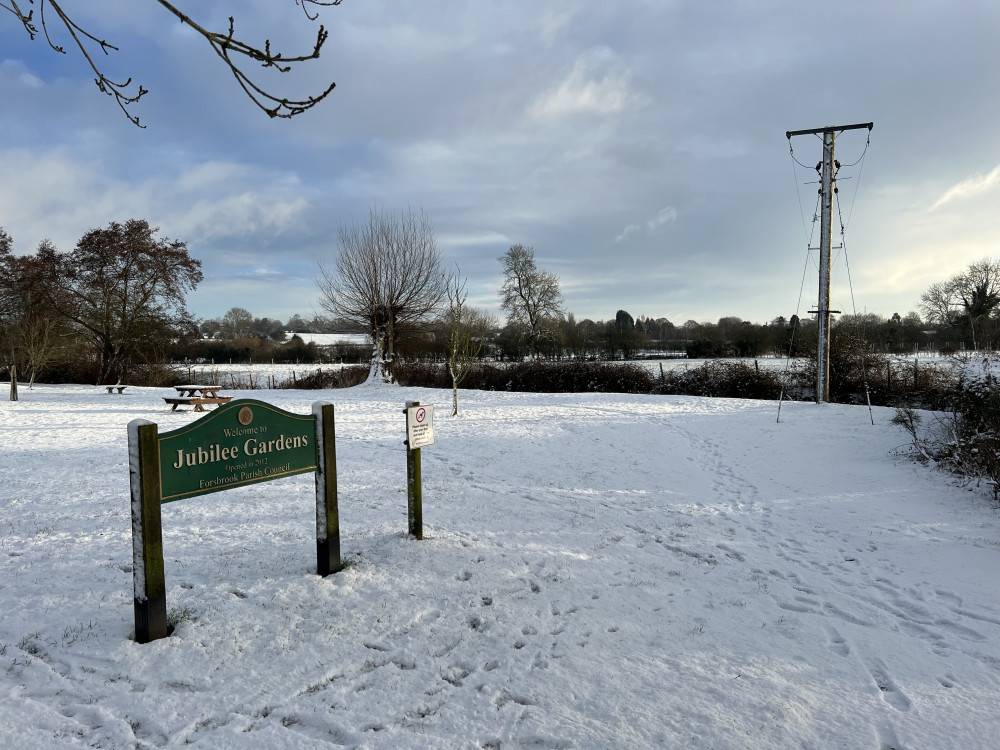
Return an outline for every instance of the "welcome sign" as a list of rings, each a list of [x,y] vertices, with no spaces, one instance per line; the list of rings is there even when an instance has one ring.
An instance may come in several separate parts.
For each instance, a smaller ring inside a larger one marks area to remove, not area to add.
[[[233,401],[185,427],[160,434],[155,423],[138,418],[128,424],[130,494],[133,540],[133,586],[136,641],[144,643],[168,636],[162,533],[161,504],[181,499],[309,472],[315,473],[317,573],[323,577],[341,569],[335,440],[334,405],[316,401],[310,414],[294,414],[260,401],[244,399]]]
[[[163,503],[292,475],[317,471],[316,416],[292,414],[270,404],[250,399],[242,399],[222,406],[191,425],[159,435],[159,451],[161,498]]]

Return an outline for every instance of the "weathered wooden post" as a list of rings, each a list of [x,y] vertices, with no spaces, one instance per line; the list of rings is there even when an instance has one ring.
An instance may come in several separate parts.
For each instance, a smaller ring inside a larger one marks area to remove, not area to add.
[[[407,479],[408,501],[408,533],[419,540],[423,538],[422,527],[422,492],[420,448],[434,443],[433,420],[433,405],[422,407],[418,401],[406,402],[405,412],[407,428]]]
[[[316,401],[313,405],[313,414],[316,419],[316,434],[318,458],[318,466],[316,474],[317,570],[319,576],[326,576],[342,569],[341,559],[335,437],[334,405]]]
[[[421,455],[420,448],[411,444],[410,426],[411,420],[410,409],[421,406],[418,401],[406,402],[407,428],[407,487],[408,509],[408,533],[418,540],[422,540],[422,496]]]
[[[133,571],[135,638],[138,643],[145,643],[168,636],[161,524],[160,464],[157,425],[146,420],[138,419],[129,423],[128,430],[133,546]]]

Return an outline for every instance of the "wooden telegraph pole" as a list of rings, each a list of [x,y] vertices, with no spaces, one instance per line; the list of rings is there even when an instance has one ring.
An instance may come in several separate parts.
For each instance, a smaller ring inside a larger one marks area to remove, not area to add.
[[[833,197],[835,190],[835,167],[840,167],[834,158],[835,136],[839,132],[865,128],[873,130],[873,122],[793,131],[786,131],[786,136],[789,140],[794,136],[814,134],[823,136],[823,160],[817,167],[821,175],[821,222],[819,276],[819,296],[817,310],[810,312],[818,315],[818,337],[816,403],[829,402],[830,315],[841,312],[830,308],[830,295]]]

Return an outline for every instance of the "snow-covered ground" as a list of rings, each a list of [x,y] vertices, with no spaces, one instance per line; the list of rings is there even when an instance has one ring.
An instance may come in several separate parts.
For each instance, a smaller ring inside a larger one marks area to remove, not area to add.
[[[211,381],[225,386],[233,383],[245,385],[251,382],[265,389],[272,384],[279,386],[292,383],[295,379],[310,375],[319,370],[330,371],[344,367],[341,363],[307,364],[273,364],[269,362],[256,362],[244,364],[206,363],[176,364],[173,368],[181,377],[193,382]],[[646,368],[655,376],[659,375],[661,368],[665,371],[696,368],[708,364],[720,364],[742,362],[751,365],[755,364],[762,369],[785,370],[801,364],[801,360],[789,360],[785,358],[766,357],[760,358],[691,359],[681,358],[652,359],[609,362],[605,364],[616,365],[627,364]]]
[[[313,364],[272,364],[268,362],[255,362],[251,364],[216,364],[208,363],[175,365],[174,369],[182,377],[192,381],[200,379],[227,385],[234,383],[245,385],[251,382],[265,388],[273,384],[280,386],[321,370],[329,371],[338,369],[344,365],[337,363]],[[647,368],[655,377],[663,370],[693,369],[709,364],[725,364],[741,362],[765,370],[784,371],[808,366],[806,360],[777,357],[760,357],[756,358],[726,358],[699,359],[676,358],[632,360],[625,362],[609,362],[613,365],[627,364]],[[945,367],[955,362],[952,358],[931,357],[922,354],[917,361],[920,367]],[[899,366],[913,366],[914,357],[893,357]]]
[[[369,335],[362,333],[336,333],[332,334],[314,333],[304,333],[286,332],[286,341],[291,339],[293,336],[297,336],[303,340],[305,344],[314,343],[320,346],[345,345],[343,344],[368,347],[372,347],[372,339]]]
[[[163,389],[130,388],[121,397],[87,386],[39,386],[0,406],[0,748],[147,748],[186,744],[202,748],[803,748],[926,749],[995,747],[1000,727],[1000,520],[982,493],[955,487],[945,476],[896,455],[905,442],[886,410],[844,406],[785,403],[777,424],[774,402],[667,397],[463,392],[461,417],[448,417],[448,392],[380,387],[320,392],[236,392],[306,414],[317,399],[336,403],[341,525],[346,570],[324,579],[315,575],[314,486],[305,475],[175,502],[162,507],[168,611],[177,628],[171,637],[142,646],[134,642],[126,424],[135,418],[152,419],[165,431],[188,424],[199,415],[167,411]],[[437,403],[436,444],[423,450],[425,540],[407,539],[403,402]]]

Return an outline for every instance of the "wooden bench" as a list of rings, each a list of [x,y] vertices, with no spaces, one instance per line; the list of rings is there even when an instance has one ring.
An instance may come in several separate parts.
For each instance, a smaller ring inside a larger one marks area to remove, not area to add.
[[[185,405],[192,405],[194,411],[205,411],[202,405],[209,404],[221,405],[229,402],[234,397],[228,396],[217,396],[215,397],[164,397],[165,402],[172,405],[171,411],[178,411],[178,406]]]
[[[121,385],[110,385],[106,386],[108,394],[112,394],[117,388],[117,394],[122,394],[127,386]]]

